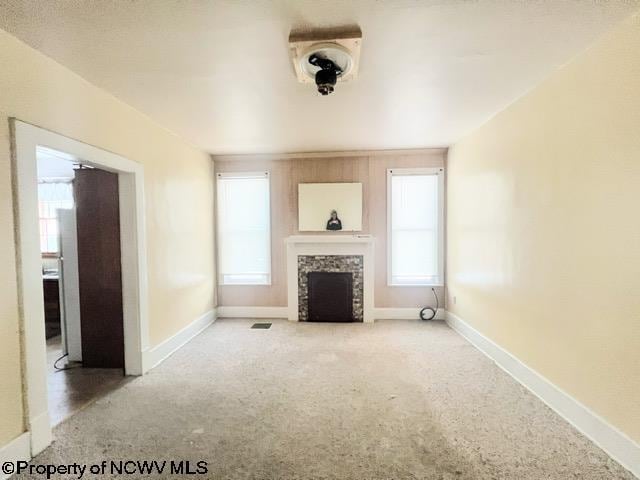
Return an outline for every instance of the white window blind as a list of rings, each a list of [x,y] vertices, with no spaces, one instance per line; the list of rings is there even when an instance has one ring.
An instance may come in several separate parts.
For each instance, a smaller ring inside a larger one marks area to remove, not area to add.
[[[390,203],[388,211],[389,233],[389,285],[435,285],[443,283],[443,195],[443,169],[414,169],[410,170],[394,169],[388,171],[388,199]]]
[[[268,171],[259,173],[225,174],[221,173],[217,175],[218,249],[219,276],[221,284],[271,284],[270,237],[270,188]]]
[[[38,184],[39,219],[40,241],[40,249],[42,253],[59,253],[59,231],[57,215],[57,209],[71,209],[74,205],[73,190],[71,181],[47,181]]]

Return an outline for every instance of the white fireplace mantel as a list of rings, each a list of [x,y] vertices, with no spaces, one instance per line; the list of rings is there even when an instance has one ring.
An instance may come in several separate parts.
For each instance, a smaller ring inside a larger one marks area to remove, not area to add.
[[[288,244],[313,244],[317,243],[324,244],[328,244],[359,243],[373,243],[373,237],[366,235],[338,235],[335,234],[331,235],[296,235],[285,238],[285,242]]]
[[[363,321],[369,323],[374,321],[374,238],[367,235],[342,235],[332,234],[330,235],[298,235],[290,236],[285,239],[287,254],[287,281],[288,303],[288,319],[292,321],[298,321],[298,256],[305,255],[363,255]]]

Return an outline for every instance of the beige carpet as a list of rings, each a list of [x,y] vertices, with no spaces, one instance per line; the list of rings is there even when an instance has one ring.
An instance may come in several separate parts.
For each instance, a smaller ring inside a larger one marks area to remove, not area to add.
[[[194,478],[317,479],[630,479],[634,478],[442,322],[382,321],[374,325],[293,323],[275,320],[271,330],[250,330],[251,320],[220,320],[146,376],[133,380],[55,428],[56,442],[36,459],[35,463],[98,463],[103,460],[206,460],[208,474]],[[166,472],[153,478],[177,478]]]

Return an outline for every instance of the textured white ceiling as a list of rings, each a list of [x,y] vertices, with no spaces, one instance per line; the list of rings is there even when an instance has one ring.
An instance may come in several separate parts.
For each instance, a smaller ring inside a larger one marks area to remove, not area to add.
[[[448,146],[516,99],[640,6],[635,0],[479,0],[475,1],[359,0],[235,0],[231,1],[177,0],[0,0],[0,27],[138,109],[197,146],[214,153],[286,152]],[[291,28],[340,26],[357,23],[364,34],[359,78],[354,83],[339,85],[331,97],[320,97],[312,86],[298,84],[288,57],[287,40]]]
[[[38,179],[47,179],[51,178],[62,179],[69,179],[74,178],[74,163],[70,160],[57,155],[52,151],[47,151],[43,149],[38,149],[37,154],[37,171]]]

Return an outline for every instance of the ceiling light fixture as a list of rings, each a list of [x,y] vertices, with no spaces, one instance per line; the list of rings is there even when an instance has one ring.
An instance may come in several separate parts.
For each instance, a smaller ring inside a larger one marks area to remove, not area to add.
[[[346,82],[356,78],[358,70],[362,34],[358,27],[343,28],[317,31],[291,32],[289,39],[290,52],[295,72],[299,82],[304,83],[315,83],[319,93],[324,96],[331,94],[337,82]]]

